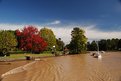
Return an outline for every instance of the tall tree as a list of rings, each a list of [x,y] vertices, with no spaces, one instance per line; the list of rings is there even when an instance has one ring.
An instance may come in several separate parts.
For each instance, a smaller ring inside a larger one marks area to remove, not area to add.
[[[47,49],[47,50],[51,50],[52,47],[55,46],[57,47],[56,42],[56,38],[52,30],[48,28],[45,28],[45,27],[41,29],[40,32],[40,36],[44,38],[44,39],[47,43],[48,44]]]
[[[71,53],[75,53],[76,54],[81,53],[85,51],[86,51],[86,47],[87,39],[85,35],[84,36],[85,31],[77,27],[73,28],[73,29],[71,33],[71,37],[72,35],[71,41],[69,46]]]
[[[5,30],[6,31],[2,30],[0,32],[0,48],[5,48],[12,49],[10,48],[17,45],[17,41],[14,34],[10,32]]]
[[[99,50],[102,50],[107,51],[107,41],[104,39],[103,39],[99,41]]]
[[[64,42],[60,39],[62,38],[58,38],[57,40],[56,38],[56,41],[58,48],[59,51],[62,51],[64,47]]]
[[[16,33],[19,44],[19,48],[26,51],[37,53],[39,53],[45,49],[46,49],[47,44],[43,38],[41,36],[40,38],[39,32],[37,28],[33,26],[28,26],[26,27],[25,27],[21,30],[16,30]]]
[[[15,35],[13,33],[6,30],[1,30],[0,33],[0,49],[4,49],[10,51],[8,50],[12,50],[17,44],[17,41]],[[7,52],[7,51],[6,50],[6,52]]]
[[[91,49],[91,43],[89,42],[87,42],[87,51],[90,51]]]
[[[90,50],[93,51],[97,51],[97,46],[96,41],[92,41],[91,43]]]
[[[107,39],[107,49],[108,51],[112,49],[111,46],[112,48],[111,39]]]
[[[118,50],[120,50],[121,52],[121,38],[118,43]]]

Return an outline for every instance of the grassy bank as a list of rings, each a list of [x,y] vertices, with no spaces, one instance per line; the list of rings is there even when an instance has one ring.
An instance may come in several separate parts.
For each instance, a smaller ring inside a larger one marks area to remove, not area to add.
[[[25,59],[27,57],[25,56],[36,57],[42,57],[51,56],[55,56],[50,52],[44,52],[39,54],[35,54],[24,52],[13,52],[15,53],[10,53],[10,56],[4,57],[0,57],[0,59]]]
[[[33,54],[29,53],[31,54],[12,54],[8,57],[11,58],[17,59],[21,59],[25,58],[25,56],[38,57],[39,57],[52,56],[54,55],[50,54]]]
[[[10,56],[4,57],[0,57],[0,59],[25,59],[27,57],[25,56],[36,57],[44,57],[53,56],[55,55],[50,52],[51,51],[46,51],[42,53],[38,54],[34,54],[26,52],[18,51],[14,52],[12,52],[11,51]],[[58,54],[62,54],[62,52],[58,51],[57,52]]]
[[[53,54],[46,52],[45,53],[37,54],[28,53],[20,54],[12,54],[8,57],[10,58],[19,59],[20,58],[21,59],[26,57],[24,56],[37,57],[42,57],[49,56],[53,56]]]

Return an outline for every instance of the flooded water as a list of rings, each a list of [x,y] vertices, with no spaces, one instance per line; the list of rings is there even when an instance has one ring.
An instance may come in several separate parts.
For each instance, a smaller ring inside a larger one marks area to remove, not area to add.
[[[28,69],[22,72],[15,74],[6,76],[2,81],[121,81],[121,52],[109,52],[102,55],[102,59],[100,60],[99,60],[96,58],[94,58],[88,54],[76,55],[65,56],[55,57],[47,58],[43,58],[42,61],[36,61],[35,63],[28,67]]]
[[[15,68],[26,64],[30,62],[28,61],[14,61],[12,62],[0,62],[0,76],[4,73],[10,70]]]

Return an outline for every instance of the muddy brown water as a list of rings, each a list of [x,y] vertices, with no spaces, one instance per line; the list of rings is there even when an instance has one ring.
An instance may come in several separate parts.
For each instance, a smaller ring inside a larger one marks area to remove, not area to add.
[[[30,61],[15,61],[11,62],[0,62],[0,76],[4,73],[8,71],[23,65],[30,63]]]
[[[6,76],[5,77],[2,81],[121,81],[121,52],[109,52],[102,55],[102,60],[98,60],[97,58],[94,58],[88,54],[77,55],[63,56],[58,57],[44,58],[40,61],[36,61],[35,63],[30,66],[29,67],[28,69],[24,71],[19,73]]]

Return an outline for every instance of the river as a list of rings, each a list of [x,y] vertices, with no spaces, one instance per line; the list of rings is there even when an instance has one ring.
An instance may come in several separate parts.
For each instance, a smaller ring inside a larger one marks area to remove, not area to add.
[[[40,61],[36,61],[25,70],[22,72],[10,75],[5,76],[5,78],[1,81],[121,81],[121,52],[108,52],[104,54],[102,54],[102,59],[100,60],[91,56],[90,55],[90,54],[73,55],[63,56],[55,57],[45,58],[41,58],[41,60]]]

